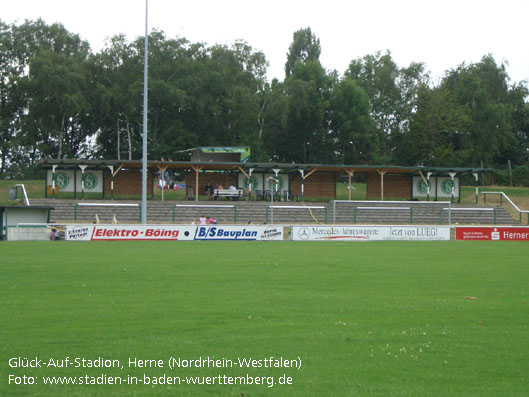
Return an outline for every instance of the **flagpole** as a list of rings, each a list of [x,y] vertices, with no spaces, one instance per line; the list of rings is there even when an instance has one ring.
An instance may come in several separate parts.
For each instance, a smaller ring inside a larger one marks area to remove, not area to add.
[[[146,0],[145,9],[145,27],[144,50],[144,81],[143,104],[143,146],[142,150],[143,154],[142,159],[142,189],[141,212],[141,223],[145,225],[147,222],[147,142],[148,104],[148,0]]]

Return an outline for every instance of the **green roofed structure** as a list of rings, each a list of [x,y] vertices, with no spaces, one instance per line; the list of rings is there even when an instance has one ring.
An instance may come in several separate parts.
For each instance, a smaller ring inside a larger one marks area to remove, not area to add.
[[[471,175],[477,187],[482,174],[491,170],[485,168],[465,167],[443,167],[376,165],[347,165],[280,163],[258,163],[249,161],[250,148],[245,147],[202,147],[189,150],[191,157],[191,161],[148,161],[148,194],[152,195],[159,178],[163,178],[166,171],[179,173],[185,181],[189,198],[197,200],[199,195],[205,195],[205,186],[232,185],[245,191],[250,198],[271,190],[285,192],[296,199],[313,198],[336,198],[336,183],[339,177],[345,175],[351,187],[353,175],[364,174],[366,182],[366,199],[390,199],[458,199],[460,195],[460,176]],[[141,160],[90,160],[48,159],[41,162],[41,167],[47,170],[45,183],[47,197],[53,197],[59,192],[73,192],[75,197],[83,197],[86,191],[100,193],[102,197],[113,198],[114,194],[131,195],[141,194]],[[220,161],[226,158],[231,161]]]
[[[249,162],[251,150],[248,146],[241,147],[216,146],[212,147],[199,147],[182,151],[191,153],[191,162],[239,162],[244,163]]]

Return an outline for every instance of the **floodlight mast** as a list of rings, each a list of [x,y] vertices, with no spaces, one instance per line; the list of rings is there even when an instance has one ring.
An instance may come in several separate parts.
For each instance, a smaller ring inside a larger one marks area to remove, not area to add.
[[[144,81],[143,104],[143,146],[142,150],[143,154],[142,157],[142,189],[141,212],[141,223],[145,225],[147,217],[147,125],[148,119],[147,115],[148,111],[147,109],[148,105],[148,0],[146,0],[145,9],[145,27],[144,50]]]

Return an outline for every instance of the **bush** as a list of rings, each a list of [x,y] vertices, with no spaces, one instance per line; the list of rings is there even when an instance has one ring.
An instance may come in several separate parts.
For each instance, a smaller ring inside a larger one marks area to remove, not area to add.
[[[491,173],[489,175],[489,179],[488,183],[490,185],[505,186],[510,186],[510,182],[509,173],[507,170],[496,169],[493,169]]]
[[[513,174],[513,182],[514,186],[525,187],[529,186],[529,167],[525,166],[519,166],[514,169]]]

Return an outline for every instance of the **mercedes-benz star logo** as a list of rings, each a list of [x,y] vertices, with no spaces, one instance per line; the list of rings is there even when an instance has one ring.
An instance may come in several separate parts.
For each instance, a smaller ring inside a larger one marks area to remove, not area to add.
[[[306,227],[302,228],[298,231],[298,237],[303,240],[309,239],[310,235],[310,230]]]

